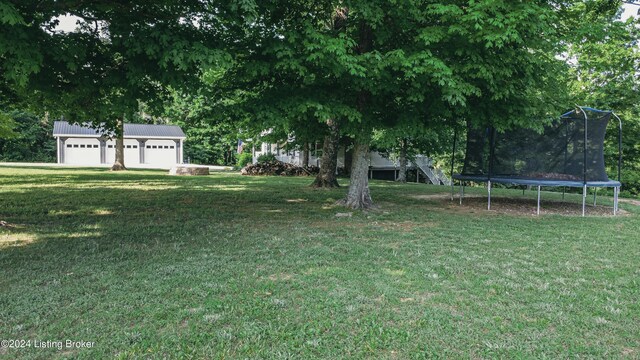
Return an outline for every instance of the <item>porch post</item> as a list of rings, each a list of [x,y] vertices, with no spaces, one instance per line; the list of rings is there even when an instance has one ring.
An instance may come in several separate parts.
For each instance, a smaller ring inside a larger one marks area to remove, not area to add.
[[[67,138],[59,137],[58,140],[58,163],[63,164],[65,163],[65,152],[66,142]]]
[[[177,164],[181,164],[183,163],[182,158],[182,140],[180,139],[178,140],[174,140],[174,141],[176,145],[176,162]]]

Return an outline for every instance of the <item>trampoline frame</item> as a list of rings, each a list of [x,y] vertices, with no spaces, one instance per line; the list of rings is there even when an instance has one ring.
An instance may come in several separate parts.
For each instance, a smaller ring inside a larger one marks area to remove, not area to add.
[[[619,196],[621,185],[622,147],[622,120],[613,112],[610,113],[618,120],[618,158],[617,181],[612,180],[606,181],[587,181],[587,152],[588,132],[587,125],[588,117],[584,107],[576,106],[580,110],[584,118],[583,171],[583,181],[554,180],[531,178],[522,178],[498,176],[492,176],[492,172],[494,141],[494,131],[490,132],[489,172],[487,176],[454,174],[455,157],[457,141],[457,127],[454,127],[454,137],[451,164],[451,200],[454,201],[455,181],[457,180],[460,188],[459,197],[460,206],[464,197],[464,192],[465,182],[487,182],[487,210],[491,210],[491,195],[492,183],[496,183],[512,185],[516,185],[537,186],[537,207],[536,214],[540,215],[541,191],[541,186],[556,187],[563,186],[563,200],[564,198],[564,187],[582,187],[582,216],[586,216],[586,205],[587,191],[588,187],[594,188],[594,207],[596,206],[597,188],[613,188],[614,192],[613,197],[613,214],[617,215],[619,208]]]

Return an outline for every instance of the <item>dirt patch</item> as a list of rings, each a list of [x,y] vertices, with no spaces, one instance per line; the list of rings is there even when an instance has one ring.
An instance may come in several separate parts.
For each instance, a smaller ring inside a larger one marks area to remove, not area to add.
[[[635,352],[634,349],[628,348],[624,348],[622,352],[622,356],[626,357],[630,357],[633,356],[634,352]]]
[[[375,221],[368,224],[368,225],[375,226],[379,227],[385,230],[391,231],[408,232],[412,232],[418,229],[428,228],[437,226],[436,224],[431,222],[423,222],[419,223],[411,221],[401,221],[397,222],[391,221]]]
[[[621,198],[620,197],[619,202],[630,204],[636,206],[640,206],[640,200],[632,199]]]
[[[296,199],[286,199],[286,202],[291,203],[303,203],[308,201],[308,199],[305,199],[300,198]]]
[[[16,225],[8,223],[8,222],[1,220],[0,221],[0,227],[9,229],[13,229],[17,227]]]
[[[493,196],[491,200],[491,210],[487,210],[487,197],[483,196],[473,195],[465,196],[461,206],[458,197],[455,197],[453,201],[450,200],[450,194],[434,194],[432,195],[421,195],[413,198],[428,200],[436,200],[444,207],[450,210],[458,212],[466,212],[470,213],[483,212],[491,214],[507,214],[519,216],[524,216],[537,215],[537,199],[499,197]],[[581,216],[582,212],[582,203],[567,201],[547,200],[541,199],[540,215],[548,215]],[[609,206],[594,206],[587,203],[586,212],[586,216],[613,216],[613,208]],[[629,213],[623,210],[619,210],[618,215],[629,215]]]
[[[293,275],[292,274],[280,273],[278,274],[273,274],[268,276],[268,279],[272,281],[288,281],[292,279],[293,277]]]
[[[439,200],[446,199],[450,200],[452,195],[448,194],[429,194],[427,195],[420,195],[410,196],[413,198],[420,200]]]

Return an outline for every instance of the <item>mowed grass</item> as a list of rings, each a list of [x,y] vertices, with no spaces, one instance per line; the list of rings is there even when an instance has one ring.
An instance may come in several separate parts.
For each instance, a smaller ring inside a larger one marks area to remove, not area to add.
[[[535,192],[496,189],[494,211],[460,205],[434,195],[448,192],[445,187],[373,181],[372,194],[379,208],[369,212],[353,212],[352,217],[335,215],[350,212],[332,204],[345,195],[346,188],[327,191],[309,189],[310,178],[246,177],[222,172],[205,177],[171,177],[160,171],[130,171],[118,174],[99,169],[50,169],[0,168],[0,218],[14,227],[0,227],[0,339],[95,341],[91,349],[0,349],[0,357],[9,359],[28,358],[376,358],[636,358],[640,357],[640,211],[632,204],[622,204],[625,216],[534,215],[501,213],[500,197],[535,199]],[[467,194],[484,194],[483,189],[468,189]],[[570,195],[567,200],[578,204],[580,195]],[[559,199],[559,194],[544,194],[543,199]]]

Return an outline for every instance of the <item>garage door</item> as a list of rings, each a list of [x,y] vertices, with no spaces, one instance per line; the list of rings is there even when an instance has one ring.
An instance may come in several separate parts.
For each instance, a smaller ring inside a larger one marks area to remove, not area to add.
[[[137,140],[124,139],[124,144],[125,166],[135,165],[139,164],[139,144]],[[115,161],[115,140],[109,140],[106,144],[107,147],[106,152],[106,163],[111,164]]]
[[[145,164],[161,167],[170,167],[176,164],[177,155],[176,143],[172,140],[148,140],[145,145]]]
[[[65,143],[64,164],[96,166],[100,164],[100,150],[99,141],[96,139],[68,139]]]

